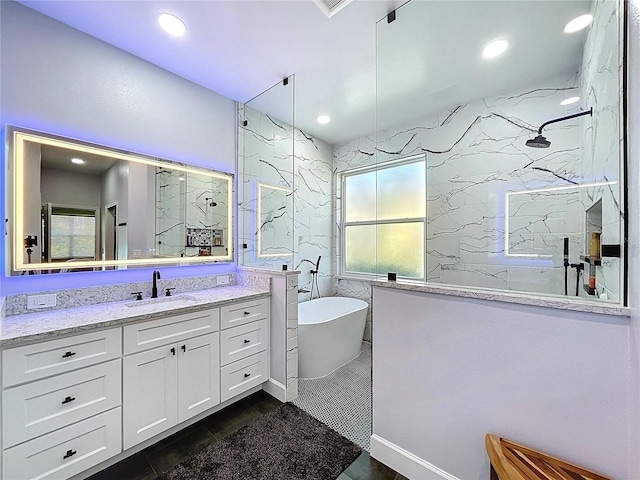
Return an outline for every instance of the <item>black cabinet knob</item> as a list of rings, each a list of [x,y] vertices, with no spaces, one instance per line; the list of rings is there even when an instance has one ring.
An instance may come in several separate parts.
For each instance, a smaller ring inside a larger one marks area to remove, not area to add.
[[[246,343],[250,343],[250,340],[246,339],[244,341],[245,345]]]
[[[62,404],[66,404],[71,402],[77,399],[74,397],[67,396],[62,402]]]
[[[176,351],[175,347],[173,347],[170,349],[171,353],[175,356],[176,355]]]
[[[246,378],[250,376],[250,373],[245,373],[244,376]]]
[[[244,315],[249,315],[252,313],[250,311],[246,311],[245,310]]]
[[[63,459],[66,459],[71,457],[77,453],[77,451],[71,450],[67,450],[66,454],[63,457]]]
[[[68,358],[73,356],[76,355],[76,352],[68,351],[62,355],[62,358]]]
[[[183,352],[186,352],[186,345],[182,345],[181,348]]]

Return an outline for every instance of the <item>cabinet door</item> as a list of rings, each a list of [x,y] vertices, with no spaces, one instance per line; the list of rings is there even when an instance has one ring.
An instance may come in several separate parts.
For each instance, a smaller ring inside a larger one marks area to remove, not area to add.
[[[124,358],[123,377],[123,401],[124,449],[129,448],[177,424],[177,344],[157,348],[129,356]]]
[[[219,360],[219,333],[215,333],[201,336],[178,343],[178,398],[179,406],[178,415],[179,423],[220,403]]]

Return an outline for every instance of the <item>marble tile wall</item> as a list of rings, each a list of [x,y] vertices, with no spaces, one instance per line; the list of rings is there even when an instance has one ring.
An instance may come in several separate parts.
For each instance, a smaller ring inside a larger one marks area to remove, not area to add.
[[[228,238],[227,219],[228,206],[227,181],[207,176],[159,168],[156,172],[156,250],[160,255],[179,256],[199,256],[203,251],[209,254],[223,256],[227,254],[228,243],[233,240]]]
[[[298,275],[288,275],[286,278],[286,349],[286,400],[291,401],[298,397]]]
[[[288,125],[242,104],[238,104],[238,153],[238,219],[239,251],[238,260],[240,265],[276,269],[280,269],[282,265],[287,265],[290,270],[293,266],[293,203],[294,199],[293,158],[293,129]]]
[[[333,239],[332,198],[333,178],[331,146],[287,124],[244,105],[238,104],[239,137],[239,198],[239,247],[248,246],[239,250],[239,265],[279,269],[285,264],[291,269],[300,271],[299,288],[310,292],[300,294],[299,301],[310,299],[313,276],[311,272],[321,256],[317,285],[314,289],[315,295],[327,296],[333,293],[332,282],[333,266],[332,257]]]
[[[351,141],[334,147],[334,164],[337,174],[358,167],[421,153],[426,153],[427,183],[427,281],[438,283],[562,295],[564,291],[563,238],[569,237],[571,263],[580,263],[579,255],[584,252],[584,231],[585,207],[578,184],[584,183],[581,160],[582,123],[586,117],[551,125],[543,131],[553,146],[546,150],[525,147],[525,141],[534,136],[538,126],[551,119],[579,112],[580,106],[559,107],[560,100],[578,93],[581,73],[575,72],[531,85],[508,94],[461,105],[428,119],[423,122]],[[353,295],[368,289],[356,286],[358,281],[336,281],[337,295]],[[336,183],[335,204],[336,227],[339,234],[340,196],[339,179]],[[575,273],[571,272],[568,291],[575,293]],[[603,176],[592,178],[588,181],[605,181]],[[337,242],[337,262],[341,262],[339,246]]]
[[[623,149],[623,133],[618,106],[622,104],[622,90],[620,82],[622,75],[622,57],[620,32],[624,31],[622,17],[616,7],[618,2],[596,0],[593,9],[594,16],[593,25],[585,43],[581,83],[581,91],[585,93],[581,106],[585,109],[592,107],[594,112],[593,118],[582,122],[582,136],[583,152],[582,175],[586,182],[597,182],[603,180],[617,183],[621,177],[620,153]],[[600,199],[602,202],[601,244],[620,244],[624,206],[621,201],[619,185],[603,185],[585,189],[581,193],[581,202],[588,208]],[[621,294],[621,264],[619,258],[603,258],[601,267],[596,267],[596,290],[599,295],[605,294],[610,300],[619,301]]]

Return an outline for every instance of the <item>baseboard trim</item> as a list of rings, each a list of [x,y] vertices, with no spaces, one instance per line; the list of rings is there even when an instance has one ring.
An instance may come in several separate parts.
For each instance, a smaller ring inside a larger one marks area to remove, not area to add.
[[[284,403],[286,400],[287,393],[285,385],[278,382],[271,378],[266,383],[262,384],[262,388],[269,394],[278,400]]]
[[[459,480],[458,478],[424,460],[381,437],[377,435],[373,434],[370,440],[370,456],[385,464],[404,476],[413,480]]]

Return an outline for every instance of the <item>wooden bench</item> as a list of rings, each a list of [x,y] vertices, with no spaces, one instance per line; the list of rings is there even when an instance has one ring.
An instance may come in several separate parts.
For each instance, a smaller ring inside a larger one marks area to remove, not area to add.
[[[491,463],[491,480],[613,480],[608,477],[532,449],[492,434],[487,434],[485,438],[486,449]]]

